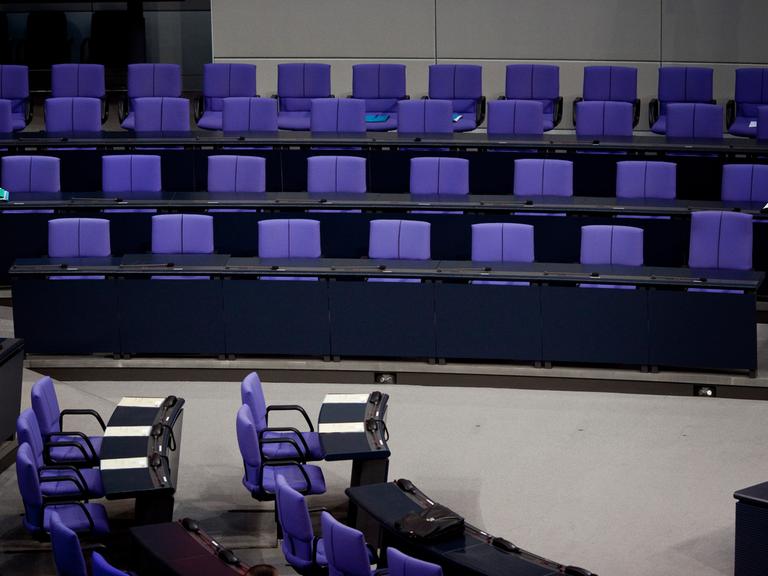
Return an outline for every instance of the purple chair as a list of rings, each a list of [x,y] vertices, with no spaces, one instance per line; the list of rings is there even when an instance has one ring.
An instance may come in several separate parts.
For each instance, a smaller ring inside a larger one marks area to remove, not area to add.
[[[321,519],[322,536],[324,544],[324,550],[328,565],[328,576],[371,576],[376,572],[371,567],[371,560],[364,536],[360,531],[345,525],[335,520],[329,512],[322,512]]]
[[[452,113],[461,117],[452,123],[452,130],[458,132],[474,130],[483,122],[485,114],[485,97],[482,93],[482,67],[478,65],[435,64],[429,66],[429,86],[428,93],[430,99],[451,101]]]
[[[45,125],[47,133],[56,134],[97,134],[101,132],[101,102],[98,98],[78,97],[63,97],[61,98],[49,98],[45,100]]]
[[[712,68],[694,67],[660,67],[658,79],[658,98],[650,101],[649,108],[649,121],[652,131],[659,134],[667,134],[667,108],[669,104],[678,103],[695,103],[714,104],[713,95],[713,72]]]
[[[189,100],[185,98],[161,97],[142,97],[134,99],[134,131],[139,132],[188,132],[190,128],[190,115]]]
[[[557,126],[561,121],[563,100],[559,88],[559,67],[554,65],[530,64],[511,64],[506,66],[505,99],[521,101],[532,101],[541,103],[543,115],[543,130],[548,131]],[[490,106],[489,102],[489,129],[491,117]]]
[[[9,134],[13,132],[14,128],[12,108],[12,104],[10,100],[0,99],[0,134]]]
[[[12,193],[17,192],[27,193],[35,192],[56,194],[60,192],[60,158],[45,156],[3,156],[2,161],[2,187]]]
[[[763,141],[768,140],[768,106],[758,106],[758,119],[757,132],[756,136],[758,141]]]
[[[576,125],[576,134],[580,137],[632,137],[633,119],[633,112],[632,105],[627,102],[603,101],[583,101],[578,103],[576,110],[578,121]]]
[[[489,135],[510,135],[537,136],[543,134],[545,127],[545,119],[542,102],[534,100],[496,100],[488,103],[488,116],[487,131]]]
[[[51,545],[57,576],[88,576],[88,572],[79,539],[76,533],[67,527],[62,521],[57,512],[51,513],[50,526]]]
[[[365,111],[365,103],[361,101],[352,99],[320,98],[311,100],[310,123],[310,130],[314,133],[335,133],[362,134],[366,132]]]
[[[431,256],[430,245],[430,222],[407,220],[372,220],[370,224],[369,247],[368,257],[374,259],[429,260]]]
[[[310,516],[304,496],[292,488],[282,475],[277,475],[276,501],[279,523],[283,532],[282,548],[285,558],[294,570],[303,575],[313,575],[322,573],[327,567],[327,560],[325,556],[325,544],[322,538],[315,537]]]
[[[706,211],[692,212],[689,257],[688,264],[690,268],[728,269],[735,270],[752,270],[753,226],[753,219],[751,215],[738,212]]]
[[[102,555],[94,551],[92,555],[92,576],[131,576],[130,574],[117,569],[112,566],[104,559]]]
[[[218,63],[204,65],[203,99],[197,102],[196,118],[198,126],[203,129],[222,130],[222,115],[225,99],[231,97],[256,97],[256,67],[249,64],[231,64]]]
[[[526,224],[508,223],[486,223],[472,225],[472,262],[501,262],[530,263],[534,262],[534,227]],[[522,282],[473,280],[471,284],[486,285],[500,285],[529,286],[530,282]]]
[[[49,444],[47,450],[33,410],[29,408],[21,412],[16,422],[17,441],[19,445],[26,443],[30,446],[34,462],[41,478],[60,478],[59,482],[47,480],[41,484],[41,492],[44,497],[74,500],[104,497],[104,492],[101,477],[100,470],[96,468],[78,468],[64,462],[59,463],[55,459],[56,450],[60,452],[62,447],[54,448]]]
[[[0,99],[11,101],[11,115],[12,129],[15,131],[22,130],[28,125],[32,118],[32,103],[29,96],[29,70],[27,66],[19,65],[9,65],[0,65]]]
[[[420,560],[406,555],[395,548],[389,547],[387,550],[387,564],[389,572],[389,576],[443,576],[442,568],[438,565]]]
[[[630,131],[638,123],[640,110],[640,101],[637,96],[637,69],[633,67],[611,66],[588,66],[584,68],[583,85],[583,96],[574,100],[573,115],[574,126],[578,129],[578,119],[583,102],[619,102],[631,104],[630,120]]]
[[[208,157],[208,170],[207,189],[209,194],[222,193],[264,193],[266,189],[265,179],[266,163],[264,157],[231,155],[214,155]]]
[[[366,159],[361,157],[347,156],[314,156],[308,158],[308,169],[307,190],[310,194],[357,193],[365,193],[367,189],[366,166]]]
[[[452,119],[452,103],[447,100],[406,100],[398,102],[398,133],[403,134],[451,134],[455,131]]]
[[[666,134],[667,138],[706,139],[720,139],[723,135],[723,109],[721,105],[710,104],[669,103],[666,108],[667,115],[666,120]]]
[[[105,73],[104,66],[100,64],[54,64],[51,69],[51,94],[53,98],[68,97],[81,97],[96,98],[101,101],[101,122],[105,123],[108,117],[109,109],[106,99],[105,80]]]
[[[580,263],[587,265],[608,265],[643,266],[643,229],[634,227],[603,225],[582,226],[581,233],[581,250]],[[611,289],[634,290],[635,286],[627,285],[597,284],[581,283],[579,287],[590,288],[606,288]]]
[[[721,201],[742,202],[758,202],[763,203],[768,202],[768,165],[754,164],[725,164],[723,168],[721,195]]]
[[[157,64],[141,63],[141,64],[128,64],[127,85],[127,94],[126,99],[119,102],[119,114],[122,129],[134,130],[134,107],[136,98],[155,97],[162,97],[177,98],[181,96],[182,87],[181,68],[178,64]]]
[[[617,163],[616,198],[665,199],[674,199],[676,195],[676,164],[671,162],[645,161],[622,161]]]
[[[278,132],[278,105],[276,100],[272,98],[242,97],[231,97],[224,100],[222,125],[224,132]]]
[[[236,420],[236,429],[238,444],[243,460],[245,470],[242,482],[254,499],[261,501],[275,500],[278,475],[282,476],[288,485],[301,494],[321,494],[325,492],[326,486],[322,471],[319,467],[305,463],[299,459],[272,461],[264,459],[261,446],[269,444],[290,443],[287,438],[260,438],[250,407],[244,404],[238,410]]]
[[[24,443],[19,446],[16,456],[16,470],[19,489],[24,507],[23,525],[29,532],[38,537],[42,537],[51,530],[52,515],[56,513],[64,525],[76,533],[83,533],[88,532],[95,535],[105,535],[109,533],[109,529],[106,511],[103,506],[99,504],[70,501],[52,501],[44,497],[41,491],[41,484],[60,481],[53,479],[40,479],[38,473],[31,447]]]
[[[48,257],[55,258],[106,257],[111,256],[110,241],[110,223],[108,219],[86,218],[61,218],[48,220]]]
[[[250,372],[241,383],[241,402],[250,408],[258,434],[264,439],[281,438],[291,440],[285,442],[266,444],[262,447],[262,454],[268,459],[290,459],[297,458],[305,461],[322,460],[325,455],[320,439],[304,409],[297,405],[266,405],[262,385],[258,373]],[[294,411],[299,413],[305,421],[310,431],[300,431],[296,428],[282,427],[269,427],[268,420],[270,412]]]
[[[274,219],[259,221],[258,228],[259,235],[258,246],[258,253],[260,258],[321,258],[320,221],[305,219]]]
[[[513,195],[518,196],[573,196],[573,162],[565,160],[533,159],[520,159],[515,161],[514,176],[514,188]]]
[[[401,64],[357,64],[352,66],[353,78],[353,85],[352,98],[361,100],[365,103],[366,121],[366,131],[387,131],[396,129],[398,125],[397,107],[398,101],[408,99],[406,92],[406,66]]]
[[[332,98],[331,89],[330,65],[319,63],[286,63],[278,65],[278,100],[279,104],[278,125],[280,129],[293,130],[310,130],[311,99]]]
[[[127,155],[106,155],[102,157],[102,189],[105,193],[124,196],[141,195],[159,195],[162,189],[161,168],[161,160],[159,155]]]
[[[757,136],[758,116],[758,107],[768,105],[768,68],[738,68],[735,72],[736,77],[735,88],[735,99],[727,101],[726,110],[726,124],[730,134],[738,136],[753,137]]]
[[[415,195],[469,195],[469,161],[461,158],[433,157],[411,158],[410,165],[410,194]]]
[[[193,214],[168,214],[152,216],[152,231],[151,250],[153,254],[212,254],[214,250],[213,231],[213,218],[207,215]]]
[[[85,415],[94,417],[103,431],[107,428],[103,420],[96,411],[88,409],[70,409],[60,410],[59,404],[53,383],[50,377],[45,376],[36,381],[31,390],[31,401],[33,410],[44,441],[54,443],[59,447],[51,448],[51,459],[58,463],[62,463],[92,466],[98,462],[102,441],[102,436],[88,436],[78,431],[64,431],[63,421],[65,415]]]

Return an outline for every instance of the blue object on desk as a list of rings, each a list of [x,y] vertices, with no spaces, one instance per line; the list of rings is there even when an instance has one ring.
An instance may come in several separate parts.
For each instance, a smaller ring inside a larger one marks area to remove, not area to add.
[[[372,123],[379,123],[387,121],[389,118],[389,114],[366,114],[364,118],[365,122]]]

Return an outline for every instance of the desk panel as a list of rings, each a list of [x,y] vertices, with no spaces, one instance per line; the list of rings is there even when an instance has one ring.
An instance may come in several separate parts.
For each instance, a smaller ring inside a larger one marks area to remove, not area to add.
[[[24,342],[19,339],[0,339],[0,442],[13,439],[16,429],[16,422],[20,412],[20,406],[22,386],[22,376],[24,356]]]

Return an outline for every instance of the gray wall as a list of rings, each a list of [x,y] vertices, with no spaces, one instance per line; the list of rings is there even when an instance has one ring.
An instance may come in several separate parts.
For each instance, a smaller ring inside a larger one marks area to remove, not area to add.
[[[638,68],[638,92],[643,101],[640,129],[647,129],[647,102],[657,94],[657,68],[661,64],[701,64],[715,67],[715,97],[722,103],[732,97],[735,67],[768,64],[768,36],[764,32],[768,14],[768,2],[760,0],[397,0],[211,0],[212,39],[215,62],[246,62],[258,64],[258,90],[264,96],[276,91],[276,63],[288,61],[321,61],[331,63],[334,94],[347,95],[351,90],[351,65],[362,62],[401,62],[408,65],[408,90],[413,98],[427,93],[427,65],[438,62],[464,62],[484,65],[484,94],[493,99],[504,92],[504,65],[514,62],[540,62],[561,65],[561,92],[566,102],[563,127],[571,127],[570,101],[581,94],[582,72],[584,65],[599,64],[633,65]]]

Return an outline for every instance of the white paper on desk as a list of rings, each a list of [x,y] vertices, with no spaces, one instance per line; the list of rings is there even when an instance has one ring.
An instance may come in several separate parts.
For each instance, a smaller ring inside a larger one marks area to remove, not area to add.
[[[323,404],[329,403],[330,404],[346,404],[351,403],[356,404],[368,402],[369,394],[328,394],[324,397]]]
[[[124,397],[119,401],[118,406],[125,407],[159,408],[162,404],[165,398],[146,397]]]
[[[101,470],[118,470],[129,469],[148,468],[148,458],[146,457],[124,458],[101,460],[100,466]]]
[[[108,426],[104,432],[104,437],[149,437],[151,430],[151,426]]]
[[[755,120],[753,120],[749,122],[749,128],[756,128],[757,126],[757,121]]]
[[[365,422],[349,422],[347,423],[320,423],[318,427],[318,433],[360,433],[365,432]]]

